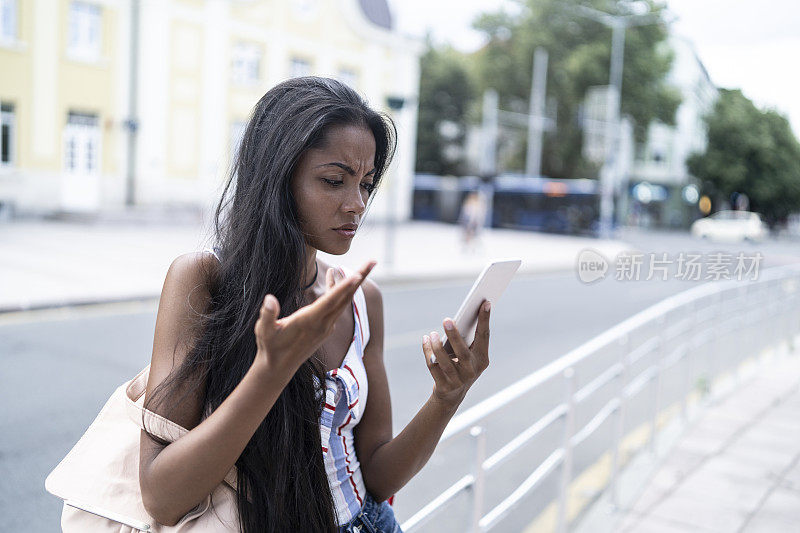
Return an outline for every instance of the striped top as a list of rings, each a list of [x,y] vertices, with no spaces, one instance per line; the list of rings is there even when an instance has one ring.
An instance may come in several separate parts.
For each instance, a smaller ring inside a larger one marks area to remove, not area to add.
[[[351,305],[354,318],[354,336],[340,367],[326,373],[324,403],[320,418],[320,431],[324,463],[339,525],[347,524],[357,515],[363,505],[366,494],[366,490],[354,444],[354,428],[360,422],[366,405],[368,390],[367,374],[362,360],[370,335],[365,296],[360,286],[354,296]],[[219,258],[216,250],[206,249],[210,253]]]
[[[352,304],[355,326],[353,339],[340,367],[327,372],[325,387],[325,401],[320,420],[320,428],[323,457],[339,525],[345,524],[355,517],[363,505],[366,494],[366,490],[354,445],[354,428],[360,422],[366,405],[368,390],[367,376],[363,362],[364,348],[369,340],[369,327],[365,298],[362,288],[358,288],[354,296]]]

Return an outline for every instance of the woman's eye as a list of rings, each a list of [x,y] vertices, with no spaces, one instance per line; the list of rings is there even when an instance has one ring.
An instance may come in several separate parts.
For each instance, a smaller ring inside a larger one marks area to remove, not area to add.
[[[344,182],[341,180],[336,180],[324,178],[322,178],[322,181],[334,187],[341,185]]]
[[[375,185],[371,183],[361,183],[362,187],[370,193],[372,193],[374,190],[375,189]]]

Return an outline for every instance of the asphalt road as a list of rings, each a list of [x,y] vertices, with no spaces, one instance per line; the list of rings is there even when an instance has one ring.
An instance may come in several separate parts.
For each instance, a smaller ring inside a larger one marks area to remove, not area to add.
[[[3,365],[0,381],[3,408],[0,417],[0,528],[4,531],[49,532],[58,530],[61,502],[44,492],[43,479],[74,444],[115,388],[149,362],[156,307],[155,301],[0,316],[0,355]],[[574,271],[563,274],[516,278],[492,311],[491,365],[470,392],[462,410],[498,391],[628,317],[667,296],[689,288],[694,281],[617,281],[611,277],[590,285],[580,282]],[[408,423],[430,394],[432,381],[426,369],[419,345],[422,334],[441,327],[441,319],[453,314],[472,282],[457,281],[384,287],[386,338],[385,356],[393,403],[393,423],[396,434]],[[428,466],[399,493],[394,507],[401,521],[470,469],[468,450],[463,441],[437,451]],[[800,260],[800,246],[791,241],[774,241],[758,244],[721,245],[693,240],[681,234],[629,232],[624,238],[644,251],[675,253],[682,251],[761,251],[766,258],[761,268]],[[559,389],[542,390],[541,395],[503,415],[488,439],[491,452],[536,418]],[[517,531],[549,501],[552,483],[530,497],[501,530]],[[518,462],[512,462],[497,485],[499,491],[524,478],[543,456],[535,447]],[[454,532],[467,517],[466,501],[460,501],[445,515]],[[557,432],[543,436],[542,451],[560,437]],[[440,521],[432,530],[445,531]],[[591,445],[598,449],[606,444],[599,441]],[[587,450],[584,463],[594,455]],[[492,491],[490,499],[502,496]],[[576,471],[583,465],[578,457]]]

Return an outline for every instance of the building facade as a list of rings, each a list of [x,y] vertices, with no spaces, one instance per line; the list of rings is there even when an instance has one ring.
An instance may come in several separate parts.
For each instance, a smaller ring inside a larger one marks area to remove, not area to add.
[[[56,2],[49,0],[0,0],[2,36],[0,42],[0,103],[2,107],[2,165],[0,169],[0,200],[4,205],[29,206],[38,210],[84,210],[98,204],[103,196],[103,187],[108,179],[119,175],[123,167],[121,148],[125,133],[118,127],[124,100],[122,89],[126,50],[124,17],[119,6],[112,3]]]
[[[667,227],[687,227],[697,216],[698,188],[686,165],[687,158],[694,152],[704,152],[707,140],[704,118],[713,108],[718,92],[690,42],[680,37],[672,36],[668,43],[676,55],[668,81],[681,92],[682,102],[676,113],[676,123],[673,127],[655,121],[649,127],[646,142],[637,148],[625,190],[628,207],[624,212],[628,223],[636,225]]]
[[[379,217],[392,210],[401,218],[410,212],[421,44],[396,32],[386,0],[0,0],[4,33],[0,45],[0,69],[12,75],[0,78],[0,101],[3,107],[3,165],[0,169],[0,202],[24,211],[94,211],[120,208],[131,198],[136,205],[210,207],[218,195],[252,107],[268,88],[292,76],[313,75],[335,77],[355,88],[375,108],[391,114],[398,128],[398,153],[385,184],[392,194],[378,194],[371,210]]]

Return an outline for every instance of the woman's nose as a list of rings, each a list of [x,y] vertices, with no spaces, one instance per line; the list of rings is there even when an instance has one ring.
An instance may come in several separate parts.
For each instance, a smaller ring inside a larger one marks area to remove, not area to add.
[[[366,207],[362,190],[361,185],[357,184],[355,188],[348,189],[347,196],[343,205],[343,208],[348,212],[352,212],[360,215],[364,213]]]

